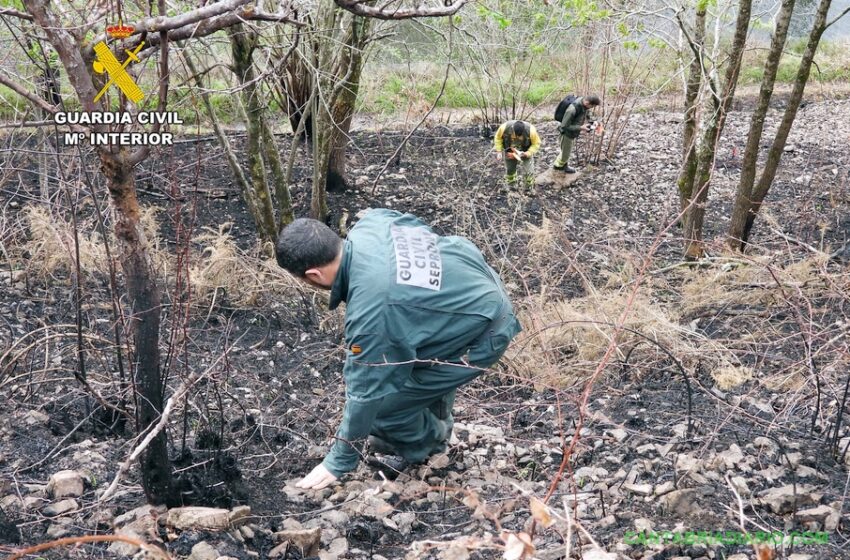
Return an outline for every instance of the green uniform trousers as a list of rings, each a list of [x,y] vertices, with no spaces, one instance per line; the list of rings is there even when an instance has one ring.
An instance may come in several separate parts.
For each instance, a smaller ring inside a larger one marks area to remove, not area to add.
[[[519,168],[524,178],[525,183],[530,186],[534,181],[534,156],[524,160],[509,159],[505,156],[506,176],[506,182],[510,185],[516,182],[517,169]]]
[[[575,139],[571,138],[565,134],[560,134],[560,145],[561,153],[554,163],[554,167],[561,168],[568,165],[569,160],[574,142]]]
[[[469,366],[446,363],[430,364],[415,368],[401,390],[385,397],[381,403],[370,433],[393,447],[397,453],[412,463],[421,463],[433,454],[445,451],[446,443],[452,432],[453,426],[452,410],[458,388],[474,380],[486,368],[496,363],[504,353],[510,341],[517,332],[512,312],[507,311],[508,319],[504,324],[495,327],[490,322],[468,354]]]

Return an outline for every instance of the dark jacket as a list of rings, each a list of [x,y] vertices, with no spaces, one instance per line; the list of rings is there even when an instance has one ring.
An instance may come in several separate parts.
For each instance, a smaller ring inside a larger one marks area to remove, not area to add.
[[[579,97],[567,108],[565,112],[559,128],[559,132],[573,139],[578,138],[581,132],[581,128],[584,124],[586,120],[588,111],[583,104],[583,97]]]

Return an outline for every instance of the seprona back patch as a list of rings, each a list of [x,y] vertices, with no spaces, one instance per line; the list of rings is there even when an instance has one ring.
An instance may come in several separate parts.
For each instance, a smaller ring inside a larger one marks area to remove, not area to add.
[[[396,260],[396,284],[407,285],[439,291],[442,285],[443,275],[441,255],[437,244],[438,236],[422,227],[396,226],[391,226],[391,230]]]

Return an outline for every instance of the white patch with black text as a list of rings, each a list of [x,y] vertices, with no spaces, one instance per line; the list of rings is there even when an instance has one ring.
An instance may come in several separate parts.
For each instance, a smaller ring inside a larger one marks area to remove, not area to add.
[[[438,236],[421,227],[391,226],[391,234],[393,241],[396,259],[396,284],[409,285],[439,291],[443,281],[441,255],[437,244]]]

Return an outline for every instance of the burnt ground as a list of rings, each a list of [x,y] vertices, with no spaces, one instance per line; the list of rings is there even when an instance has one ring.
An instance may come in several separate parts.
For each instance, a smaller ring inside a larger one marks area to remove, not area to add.
[[[502,274],[519,307],[549,309],[556,301],[622,294],[635,284],[644,265],[650,303],[666,310],[685,331],[722,346],[755,375],[743,384],[725,390],[710,373],[715,358],[667,346],[658,333],[644,332],[670,354],[632,338],[608,364],[587,401],[575,452],[563,470],[564,445],[576,432],[584,383],[599,362],[582,357],[582,340],[539,356],[519,353],[460,393],[456,410],[457,429],[448,458],[410,472],[411,477],[388,486],[364,465],[335,489],[303,494],[284,484],[306,474],[321,459],[341,413],[342,324],[340,315],[327,312],[320,297],[295,289],[272,290],[248,306],[232,291],[194,302],[186,315],[171,281],[166,284],[163,349],[171,391],[190,373],[209,368],[210,374],[193,389],[187,412],[173,418],[168,437],[186,504],[252,507],[254,535],[188,531],[165,543],[176,557],[186,557],[199,540],[210,542],[222,556],[266,558],[276,542],[272,532],[282,529],[322,527],[322,555],[346,558],[399,558],[417,552],[450,558],[501,557],[499,531],[530,531],[528,495],[546,496],[557,513],[568,507],[602,549],[636,558],[721,558],[754,554],[751,546],[649,545],[625,543],[628,530],[740,530],[737,491],[751,530],[829,530],[829,544],[783,547],[780,557],[799,552],[814,558],[850,558],[845,520],[847,467],[830,447],[847,373],[847,261],[839,250],[850,237],[848,171],[850,136],[850,102],[826,100],[804,106],[753,241],[752,268],[788,274],[813,258],[819,263],[811,275],[770,287],[770,273],[725,282],[742,264],[723,260],[719,242],[708,247],[713,259],[694,271],[678,266],[682,243],[673,221],[679,205],[672,191],[679,151],[679,114],[654,112],[632,115],[615,158],[592,168],[568,191],[540,187],[532,198],[498,191],[502,171],[489,152],[491,140],[476,126],[426,128],[414,135],[398,164],[389,168],[372,193],[372,181],[406,132],[363,129],[352,134],[349,190],[329,194],[333,225],[352,223],[363,208],[388,207],[415,213],[445,233],[469,236]],[[0,298],[0,389],[7,404],[0,429],[0,540],[36,544],[56,536],[114,532],[113,517],[145,503],[135,470],[126,477],[117,496],[103,507],[94,504],[130,450],[131,428],[103,413],[75,380],[74,304],[67,270],[47,279],[29,273],[22,208],[38,196],[29,153],[7,139],[2,156],[19,172],[4,175],[1,196],[6,261]],[[215,140],[183,136],[173,151],[156,153],[137,173],[142,203],[158,207],[159,244],[173,253],[186,232],[231,223],[228,231],[246,254],[257,254],[252,225]],[[109,279],[94,273],[85,279],[83,308],[88,372],[94,388],[117,403],[121,376],[112,345]],[[733,112],[721,146],[706,223],[706,239],[718,240],[726,228],[747,130],[746,117]],[[50,501],[44,487],[52,473],[65,469],[81,470],[88,477],[84,495],[62,522],[44,513]],[[686,285],[700,275],[746,295],[685,306]],[[534,541],[539,559],[563,556],[566,524],[558,520],[550,529],[536,528]],[[309,209],[310,161],[302,150],[295,168],[293,193],[298,216]],[[47,558],[111,558],[102,544],[42,553]],[[539,125],[545,144],[536,167],[542,171],[556,156],[554,122]],[[538,359],[561,368],[557,377],[524,378]],[[573,551],[590,539],[572,526]],[[541,251],[535,227],[552,233]],[[80,190],[81,216],[92,210]],[[525,323],[527,334],[540,326]]]

